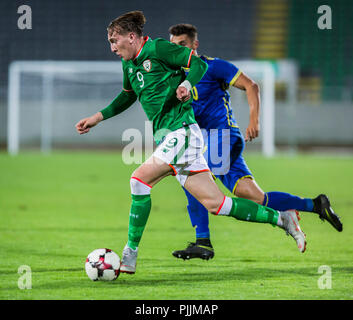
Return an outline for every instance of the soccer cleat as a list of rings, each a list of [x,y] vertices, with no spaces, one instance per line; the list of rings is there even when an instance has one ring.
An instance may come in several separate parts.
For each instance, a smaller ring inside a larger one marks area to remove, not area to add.
[[[136,268],[137,254],[138,249],[134,250],[129,247],[126,245],[123,251],[122,258],[122,260],[120,268],[120,272],[123,273],[133,274],[136,272]]]
[[[181,259],[188,260],[194,258],[199,258],[204,260],[208,260],[213,258],[214,256],[214,250],[210,242],[208,246],[190,242],[187,248],[183,250],[179,250],[172,253],[174,257],[179,258],[183,258]]]
[[[295,240],[297,244],[297,246],[300,252],[304,253],[306,249],[306,236],[302,231],[300,228],[299,223],[300,218],[299,216],[299,212],[295,210],[287,210],[289,211],[280,212],[282,221],[283,221],[283,227],[288,235],[291,235]]]
[[[339,217],[333,210],[330,204],[330,202],[327,196],[323,194],[320,194],[320,195],[313,199],[314,204],[314,208],[313,211],[319,214],[320,219],[324,221],[325,220],[327,220],[337,231],[341,232],[343,229],[343,227]]]

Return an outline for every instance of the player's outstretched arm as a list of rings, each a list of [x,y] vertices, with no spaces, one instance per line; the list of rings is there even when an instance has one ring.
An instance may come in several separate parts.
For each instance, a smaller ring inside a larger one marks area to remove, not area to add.
[[[75,125],[76,129],[79,134],[84,134],[89,132],[92,127],[96,126],[99,122],[103,120],[103,116],[101,112],[98,112],[90,117],[82,119]]]
[[[90,131],[90,128],[94,127],[100,122],[114,116],[119,114],[131,106],[137,99],[136,94],[132,91],[125,91],[123,90],[107,107],[103,109],[92,116],[81,120],[75,125],[76,129],[79,134],[84,134]]]
[[[251,141],[259,136],[260,126],[259,122],[260,102],[260,92],[259,87],[256,82],[255,82],[250,78],[243,73],[242,72],[233,85],[235,87],[246,91],[250,111],[249,116],[249,124],[246,130],[245,141]]]

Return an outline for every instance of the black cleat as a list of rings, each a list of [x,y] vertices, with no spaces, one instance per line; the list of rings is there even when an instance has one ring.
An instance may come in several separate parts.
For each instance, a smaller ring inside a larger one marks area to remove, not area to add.
[[[179,258],[186,260],[188,260],[194,258],[199,258],[204,260],[208,260],[213,258],[214,256],[214,250],[210,242],[209,243],[208,245],[203,245],[197,242],[195,243],[189,243],[188,247],[186,249],[182,250],[175,251],[172,253],[174,257]]]
[[[341,232],[343,229],[343,227],[339,217],[333,210],[330,204],[330,202],[327,196],[323,194],[320,194],[319,196],[313,199],[314,204],[314,208],[313,211],[319,214],[320,219],[325,220],[327,220],[337,231]]]

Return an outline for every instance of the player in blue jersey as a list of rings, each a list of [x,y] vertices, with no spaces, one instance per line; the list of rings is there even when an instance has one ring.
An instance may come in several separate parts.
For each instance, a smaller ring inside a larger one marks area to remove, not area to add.
[[[200,55],[201,59],[208,64],[208,70],[202,79],[193,89],[193,108],[196,120],[203,132],[206,148],[205,157],[214,175],[235,195],[278,210],[297,209],[295,210],[317,213],[322,220],[327,220],[337,231],[342,231],[342,223],[331,207],[328,197],[322,194],[313,199],[300,197],[282,192],[264,192],[257,184],[242,155],[244,147],[244,139],[234,118],[230,104],[230,96],[227,90],[231,85],[246,92],[250,111],[249,124],[246,130],[245,141],[250,141],[259,136],[259,121],[260,99],[259,87],[254,81],[232,64],[224,60]],[[178,258],[188,259],[195,258],[210,259],[215,255],[210,239],[209,223],[207,211],[188,191],[184,189],[188,200],[188,210],[192,226],[196,228],[196,242],[191,242],[187,248],[183,250],[174,251],[173,255]],[[170,41],[179,45],[193,49],[196,56],[199,44],[196,27],[189,24],[178,24],[169,28]]]

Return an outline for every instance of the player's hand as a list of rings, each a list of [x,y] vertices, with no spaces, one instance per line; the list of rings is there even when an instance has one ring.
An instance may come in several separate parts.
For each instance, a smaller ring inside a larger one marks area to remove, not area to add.
[[[75,125],[76,129],[79,134],[84,134],[89,132],[92,127],[96,126],[99,122],[103,120],[103,117],[101,113],[99,111],[98,113],[90,117],[82,119]]]
[[[259,136],[259,132],[260,130],[258,122],[252,121],[251,121],[248,126],[246,130],[245,140],[246,142],[251,141]]]
[[[179,100],[183,102],[184,102],[188,101],[191,97],[191,93],[190,92],[187,88],[183,86],[179,86],[176,91],[176,95]]]

